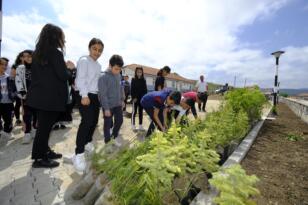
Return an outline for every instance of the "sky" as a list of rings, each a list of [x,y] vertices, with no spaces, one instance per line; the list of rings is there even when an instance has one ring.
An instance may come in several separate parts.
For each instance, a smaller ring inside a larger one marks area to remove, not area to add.
[[[308,88],[308,0],[232,0],[228,1],[202,0],[112,0],[89,0],[85,1],[75,0],[3,0],[2,50],[1,55],[7,57],[13,62],[19,52],[25,49],[34,49],[36,40],[43,26],[47,23],[52,23],[61,27],[65,33],[66,43],[65,59],[77,62],[80,57],[88,54],[88,44],[91,38],[96,37],[101,39],[105,45],[104,52],[99,60],[103,69],[107,68],[109,58],[114,54],[122,55],[126,65],[134,63],[159,68],[168,65],[175,72],[187,78],[197,79],[202,73],[209,82],[234,84],[238,87],[243,87],[246,80],[246,86],[257,84],[261,87],[273,88],[275,71],[275,60],[271,53],[278,50],[282,50],[286,52],[280,58],[278,79],[282,88]]]

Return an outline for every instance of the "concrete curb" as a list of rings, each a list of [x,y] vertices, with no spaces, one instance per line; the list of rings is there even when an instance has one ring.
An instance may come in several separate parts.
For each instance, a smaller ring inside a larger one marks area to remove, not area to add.
[[[266,119],[270,112],[272,107],[269,108],[269,109],[265,111],[262,118],[252,129],[246,136],[244,139],[231,155],[230,155],[226,161],[222,166],[223,168],[228,167],[234,164],[237,164],[241,162],[244,158],[250,149],[258,134]],[[211,205],[213,204],[213,200],[219,192],[213,187],[211,187],[209,193],[200,192],[190,204],[191,205]]]

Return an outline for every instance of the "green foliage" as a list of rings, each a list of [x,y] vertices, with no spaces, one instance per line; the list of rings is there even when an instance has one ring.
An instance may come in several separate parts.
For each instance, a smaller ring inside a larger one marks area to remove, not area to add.
[[[287,97],[290,96],[286,93],[279,93],[279,96]]]
[[[255,88],[240,88],[228,93],[226,96],[226,102],[224,106],[229,107],[237,113],[241,110],[245,111],[247,114],[250,122],[254,122],[256,120],[260,119],[263,107],[266,102],[266,99],[264,95],[259,89]]]
[[[258,178],[254,175],[250,176],[246,175],[245,170],[243,170],[239,164],[232,166],[228,168],[223,169],[213,174],[213,178],[209,180],[210,184],[214,186],[218,189],[220,193],[213,201],[219,205],[251,205],[256,204],[249,197],[260,194],[258,190],[255,188],[255,184],[258,182]]]
[[[292,141],[298,141],[303,139],[303,136],[294,134],[289,134],[285,136],[287,140]]]
[[[93,159],[93,165],[98,172],[103,172],[107,175],[111,185],[111,190],[114,196],[114,203],[122,205],[122,204],[133,205],[137,204],[144,205],[157,205],[170,204],[165,200],[167,195],[173,194],[175,190],[182,198],[194,182],[197,176],[207,173],[212,173],[218,170],[219,155],[215,152],[218,146],[224,146],[228,144],[233,140],[243,138],[247,132],[250,122],[259,118],[265,99],[262,93],[256,89],[237,89],[228,93],[225,104],[217,111],[208,114],[205,120],[200,119],[189,121],[187,125],[182,125],[172,124],[167,133],[163,133],[158,131],[153,133],[151,137],[142,143],[136,143],[133,148],[124,148],[118,151],[113,151],[112,145],[107,145],[98,153],[94,154]],[[234,168],[229,175],[235,180],[240,180],[240,176],[246,176],[239,170]],[[180,179],[184,181],[179,188],[173,187],[176,179]],[[246,178],[240,187],[246,187],[250,178]],[[230,199],[229,193],[222,192],[222,196]],[[250,193],[249,189],[243,193]]]

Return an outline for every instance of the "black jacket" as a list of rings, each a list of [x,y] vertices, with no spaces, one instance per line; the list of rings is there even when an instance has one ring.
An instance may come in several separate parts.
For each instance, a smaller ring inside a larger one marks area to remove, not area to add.
[[[132,99],[137,98],[139,100],[147,93],[147,89],[146,80],[144,78],[138,79],[133,78],[131,82],[131,93]]]
[[[49,51],[48,62],[46,65],[42,65],[34,60],[32,66],[32,80],[30,88],[27,95],[26,104],[32,107],[40,110],[49,111],[65,111],[66,105],[68,101],[68,82],[69,76],[62,52],[56,49],[54,49]]]

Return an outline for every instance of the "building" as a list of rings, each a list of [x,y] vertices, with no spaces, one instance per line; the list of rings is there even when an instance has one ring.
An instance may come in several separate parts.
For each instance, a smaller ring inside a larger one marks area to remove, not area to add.
[[[159,69],[153,68],[152,67],[135,64],[131,64],[123,67],[122,71],[122,75],[128,75],[130,81],[134,76],[136,67],[143,67],[144,73],[144,77],[145,77],[148,89],[150,91],[154,90],[155,80]],[[166,78],[166,87],[170,89],[175,90],[181,91],[183,92],[193,90],[195,86],[197,81],[185,78],[176,73],[170,73]]]

